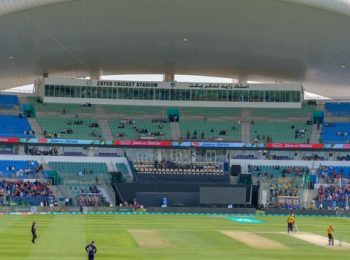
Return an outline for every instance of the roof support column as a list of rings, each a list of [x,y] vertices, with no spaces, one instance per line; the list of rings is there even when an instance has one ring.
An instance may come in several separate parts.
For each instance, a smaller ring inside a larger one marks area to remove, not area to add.
[[[96,71],[89,71],[90,80],[100,80],[100,76],[101,76],[100,72]]]
[[[163,74],[163,81],[166,82],[174,82],[175,80],[175,74],[173,73],[167,73]]]
[[[238,83],[241,84],[247,84],[248,80],[248,77],[245,75],[239,75],[238,78]]]

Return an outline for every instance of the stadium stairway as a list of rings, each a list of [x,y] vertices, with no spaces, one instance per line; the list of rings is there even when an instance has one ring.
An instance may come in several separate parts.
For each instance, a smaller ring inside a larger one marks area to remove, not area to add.
[[[100,129],[101,127],[102,136],[104,139],[105,140],[113,140],[113,136],[108,124],[108,120],[106,119],[100,119],[99,121]]]
[[[317,124],[313,124],[312,129],[311,137],[310,139],[310,143],[320,143],[321,136],[321,132],[322,126],[321,124],[319,131],[317,128]]]
[[[251,142],[250,138],[251,128],[251,123],[249,122],[241,122],[241,141],[244,143],[249,143]]]
[[[318,190],[316,189],[313,190],[309,189],[304,189],[302,196],[301,205],[302,206],[306,208],[310,208],[311,206],[311,202],[316,198]]]
[[[42,132],[41,128],[38,123],[36,119],[34,118],[27,118],[27,119],[29,122],[32,128],[35,132],[36,139],[37,138],[44,138],[44,136]]]
[[[109,174],[105,175],[104,175],[99,178],[99,183],[97,186],[97,187],[102,193],[106,200],[106,201],[110,203],[110,205],[115,206],[116,202],[116,198],[115,193],[109,180]]]
[[[181,136],[179,124],[178,122],[171,122],[170,124],[171,134],[172,140],[178,140]]]

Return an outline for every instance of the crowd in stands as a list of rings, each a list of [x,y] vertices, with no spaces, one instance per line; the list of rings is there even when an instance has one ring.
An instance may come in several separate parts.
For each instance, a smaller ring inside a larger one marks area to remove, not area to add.
[[[43,134],[45,138],[59,138],[61,134],[62,135],[71,135],[75,134],[74,131],[71,126],[82,126],[84,125],[84,121],[79,119],[79,118],[74,119],[76,120],[67,120],[65,124],[69,127],[63,127],[58,131],[60,132],[50,132],[46,130],[43,130]],[[90,134],[90,136],[96,138],[100,138],[102,137],[100,133],[99,132],[94,130]],[[99,124],[96,122],[90,122],[88,125],[89,128],[99,128]]]
[[[272,201],[274,201],[274,199],[279,197],[282,196],[295,196],[293,197],[299,196],[300,187],[297,185],[293,185],[289,183],[282,184],[276,183],[274,186],[272,183],[269,189],[271,202]]]
[[[86,190],[82,190],[80,194],[77,197],[77,205],[81,207],[92,207],[109,206],[102,194],[100,190],[94,185],[92,185]]]
[[[340,155],[336,157],[336,160],[341,161],[350,161],[350,155],[348,154],[344,155]]]
[[[212,163],[200,164],[193,164],[195,163],[186,164],[178,163],[171,161],[164,160],[160,161],[155,160],[154,162],[134,162],[134,166],[138,174],[166,174],[189,175],[224,175],[223,167],[217,164]]]
[[[234,156],[234,159],[255,159],[255,155],[253,154],[238,154]]]
[[[349,166],[345,167],[339,166],[324,166],[320,165],[316,172],[321,181],[318,182],[324,183],[345,184],[349,183],[349,178],[350,168]]]
[[[28,153],[31,155],[37,155],[54,156],[58,156],[58,152],[56,148],[52,148],[49,150],[41,150],[35,147],[33,147],[28,149]]]
[[[170,121],[166,118],[154,118],[150,121],[153,123],[158,123],[158,130],[154,130],[152,131],[146,128],[140,127],[139,128],[136,121],[134,118],[122,117],[119,122],[118,127],[120,130],[124,129],[128,126],[135,130],[136,133],[139,134],[144,137],[157,137],[164,136],[164,134],[162,131],[164,124],[170,123],[168,122]],[[125,132],[123,131],[119,131],[114,135],[117,137],[122,138],[126,136]]]
[[[268,177],[272,178],[277,177],[302,177],[310,171],[307,167],[297,166],[282,166],[278,165],[272,166],[264,166],[248,165],[248,172],[253,174],[258,177]]]
[[[313,155],[304,155],[302,158],[302,160],[311,161],[322,161],[327,159],[324,156],[316,154],[311,154]]]
[[[39,173],[43,170],[43,166],[36,161],[18,161],[20,162],[12,161],[1,161],[0,173],[0,177],[4,178],[8,178],[29,179],[34,179],[39,177]]]
[[[32,182],[28,181],[16,180],[10,181],[2,180],[0,183],[0,205],[10,205],[10,203],[15,202],[20,205],[24,203],[39,205],[42,203],[45,207],[49,205],[49,196],[52,196],[52,192],[49,188],[48,184],[43,182],[38,181]]]
[[[348,185],[326,185],[328,186],[321,185],[318,189],[317,194],[317,198],[316,196],[315,200],[319,208],[331,209],[332,208],[343,208],[345,207],[350,195],[350,186]]]

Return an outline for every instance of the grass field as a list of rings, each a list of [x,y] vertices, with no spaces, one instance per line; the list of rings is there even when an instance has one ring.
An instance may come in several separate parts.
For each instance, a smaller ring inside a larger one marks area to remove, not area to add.
[[[227,216],[149,215],[1,215],[0,220],[0,259],[88,259],[83,248],[90,240],[95,240],[98,251],[95,259],[218,259],[334,259],[350,259],[350,248],[342,247],[329,248],[325,246],[317,246],[297,238],[281,233],[286,231],[286,217],[274,216],[256,216],[265,223],[253,224],[242,224],[229,220]],[[328,244],[325,231],[329,223],[334,224],[336,229],[335,238],[350,243],[350,218],[302,217],[297,217],[299,231],[322,235],[324,239],[324,245]],[[256,249],[223,233],[224,232],[242,231],[255,233],[251,237],[257,244],[272,240],[284,246],[280,248],[270,249]],[[32,221],[37,221],[38,239],[36,245],[31,243],[30,227]]]

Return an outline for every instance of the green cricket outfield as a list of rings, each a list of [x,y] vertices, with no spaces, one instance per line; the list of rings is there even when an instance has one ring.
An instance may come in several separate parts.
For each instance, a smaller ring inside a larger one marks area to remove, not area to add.
[[[306,217],[298,216],[297,220],[299,232],[291,235],[286,234],[286,216],[258,216],[252,217],[264,223],[241,223],[230,220],[228,216],[216,215],[0,215],[0,259],[47,259],[88,259],[83,249],[91,240],[95,240],[98,251],[95,259],[209,259],[335,259],[350,259],[350,235],[350,218]],[[327,246],[326,229],[331,222],[336,228],[335,238],[340,239],[332,249]],[[37,243],[32,245],[30,229],[32,221],[37,222],[38,236]]]

